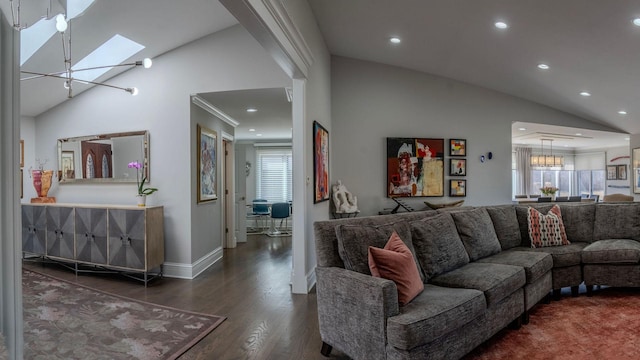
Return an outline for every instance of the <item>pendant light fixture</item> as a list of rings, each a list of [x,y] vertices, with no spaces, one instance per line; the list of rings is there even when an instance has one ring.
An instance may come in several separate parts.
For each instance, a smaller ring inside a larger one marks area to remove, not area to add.
[[[564,156],[554,156],[552,142],[553,144],[553,139],[541,139],[541,155],[531,155],[530,159],[530,163],[532,167],[560,167],[564,166]],[[545,142],[549,142],[549,149],[550,151],[549,155],[545,155],[544,150],[544,146]]]

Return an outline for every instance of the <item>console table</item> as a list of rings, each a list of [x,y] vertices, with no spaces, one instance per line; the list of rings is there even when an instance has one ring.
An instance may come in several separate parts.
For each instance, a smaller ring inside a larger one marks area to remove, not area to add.
[[[22,204],[22,243],[23,257],[34,255],[44,260],[52,260],[63,264],[76,272],[116,272],[143,282],[146,286],[149,281],[158,276],[162,276],[164,257],[164,243],[163,206],[142,207],[130,206],[71,204],[54,203],[56,204]]]

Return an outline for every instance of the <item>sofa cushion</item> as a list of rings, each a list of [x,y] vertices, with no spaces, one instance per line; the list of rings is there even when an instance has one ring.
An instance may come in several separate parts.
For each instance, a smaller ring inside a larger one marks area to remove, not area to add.
[[[528,208],[532,207],[542,213],[547,213],[551,208],[554,204],[544,203],[539,204],[519,205],[515,206],[516,214],[521,234],[521,238],[522,242],[520,246],[531,247],[531,243],[528,231]]]
[[[368,256],[369,268],[373,276],[392,280],[396,285],[398,293],[398,302],[402,306],[407,304],[424,289],[424,286],[415,261],[411,252],[394,230],[389,240],[383,249],[370,246]]]
[[[415,253],[411,239],[411,228],[408,222],[404,221],[398,221],[379,225],[338,225],[335,229],[338,242],[338,249],[340,256],[344,263],[346,269],[369,275],[371,274],[368,263],[368,247],[371,246],[379,248],[383,248],[394,231],[398,232],[397,233],[414,255]]]
[[[553,267],[558,268],[577,265],[581,265],[582,255],[582,250],[590,243],[578,242],[574,242],[569,245],[564,246],[548,247],[541,248],[521,247],[514,248],[513,250],[520,251],[531,251],[549,253],[553,259]]]
[[[513,250],[509,250],[478,260],[478,262],[501,264],[519,266],[524,268],[527,281],[527,284],[532,284],[548,272],[550,272],[553,266],[553,260],[551,254],[540,252],[528,252]]]
[[[564,227],[559,206],[554,205],[546,215],[533,208],[528,208],[528,230],[532,247],[538,247],[569,245]]]
[[[419,263],[427,280],[433,276],[452,270],[469,263],[469,257],[461,240],[457,232],[453,219],[449,213],[442,213],[435,216],[411,222],[411,232]]]
[[[427,284],[424,291],[406,306],[400,309],[400,314],[387,318],[387,336],[389,344],[399,349],[408,350],[421,345],[427,344],[444,335],[462,327],[485,312],[486,306],[485,300],[482,292],[474,289],[460,289],[443,287]]]
[[[594,222],[595,219],[596,203],[564,203],[560,205],[563,222],[567,237],[572,242],[593,242]]]
[[[502,206],[491,206],[486,208],[486,209],[490,216],[493,223],[496,234],[501,245],[502,250],[507,250],[521,245],[522,239],[517,217],[515,207],[511,205],[504,205]]]
[[[598,240],[615,239],[629,239],[640,240],[640,203],[626,203],[604,204],[605,203],[596,205],[594,228],[594,241]]]
[[[487,306],[490,307],[524,286],[526,282],[526,277],[524,269],[519,266],[487,263],[473,262],[450,272],[440,275],[434,277],[430,280],[432,284],[440,286],[460,288],[475,289],[483,292],[487,302]]]
[[[583,249],[582,254],[582,263],[599,264],[621,263],[628,264],[637,264],[640,260],[640,243],[634,240],[624,239],[611,239],[607,240],[600,240],[593,243]]]
[[[459,235],[469,256],[471,262],[500,252],[501,246],[494,229],[492,220],[485,208],[476,208],[478,209],[460,212],[452,212],[451,215],[453,218]]]

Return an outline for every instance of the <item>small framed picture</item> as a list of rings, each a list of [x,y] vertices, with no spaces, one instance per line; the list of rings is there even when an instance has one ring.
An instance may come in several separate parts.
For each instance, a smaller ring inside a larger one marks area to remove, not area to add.
[[[617,179],[620,180],[627,180],[627,165],[617,165]]]
[[[466,195],[466,180],[464,180],[450,179],[450,192],[449,196],[452,197],[465,197]]]
[[[449,142],[450,143],[449,148],[449,155],[452,156],[466,156],[466,139],[450,139]]]
[[[615,165],[608,165],[607,168],[607,180],[615,180],[619,179],[617,177],[617,166]]]
[[[466,159],[457,159],[454,158],[450,159],[450,171],[449,175],[454,176],[466,176]]]

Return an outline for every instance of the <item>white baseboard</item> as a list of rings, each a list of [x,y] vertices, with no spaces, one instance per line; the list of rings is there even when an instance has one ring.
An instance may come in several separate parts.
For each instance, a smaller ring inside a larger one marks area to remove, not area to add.
[[[221,246],[199,259],[194,264],[188,264],[165,262],[164,265],[164,276],[171,278],[189,279],[193,279],[212,265],[221,259],[223,255],[223,250]]]
[[[316,275],[315,268],[308,273],[307,274],[306,278],[307,282],[307,292],[308,294],[316,283]]]

